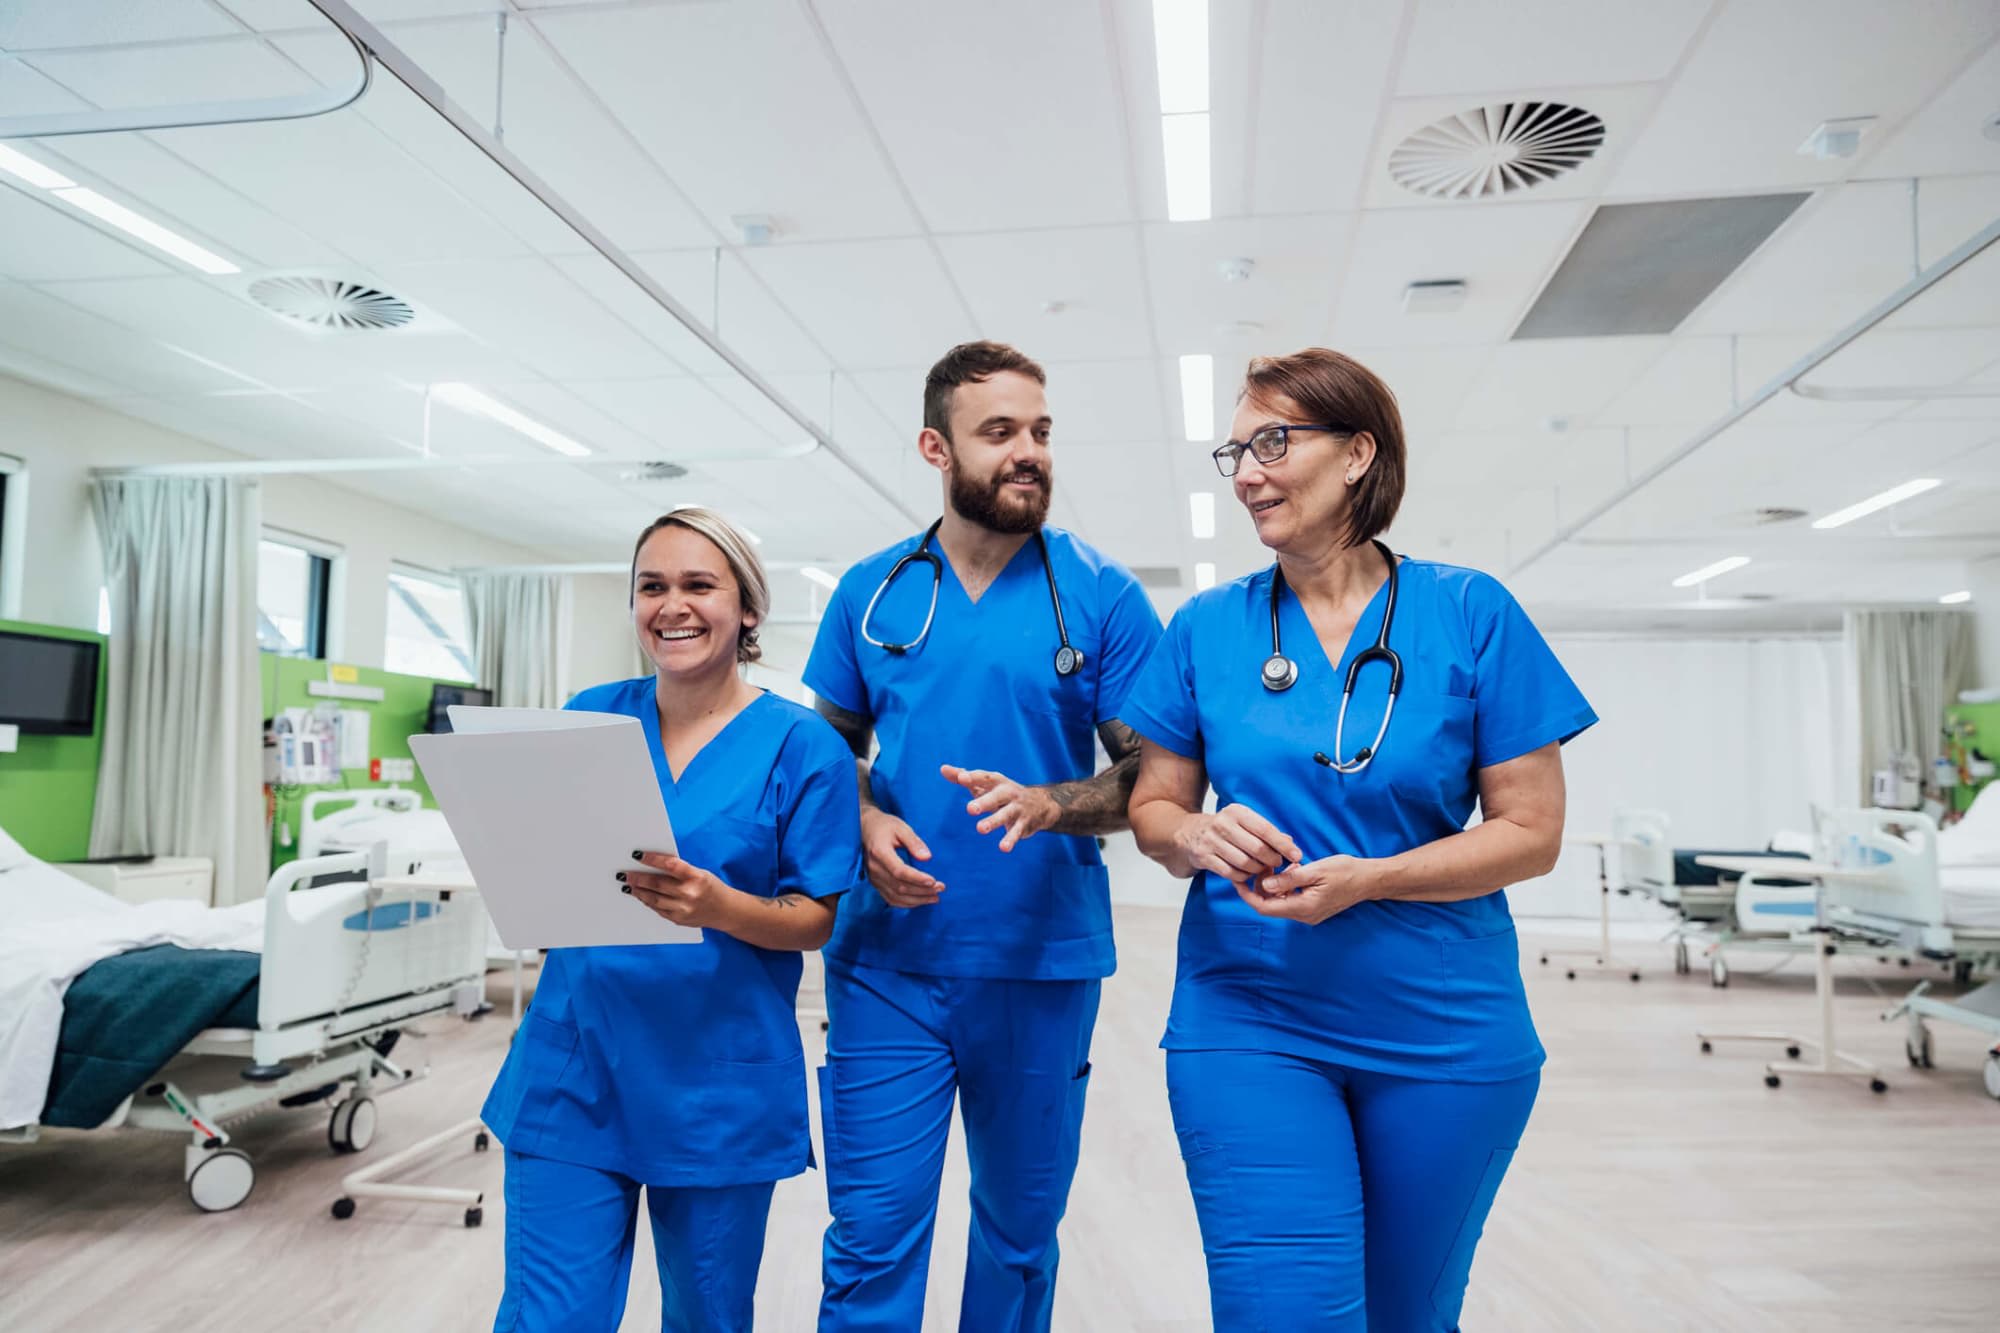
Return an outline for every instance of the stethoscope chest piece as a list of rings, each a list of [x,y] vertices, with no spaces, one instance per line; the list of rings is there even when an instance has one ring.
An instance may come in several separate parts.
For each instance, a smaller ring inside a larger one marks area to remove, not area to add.
[[[1080,651],[1066,643],[1057,650],[1054,659],[1054,669],[1059,676],[1068,677],[1076,674],[1083,668],[1085,659]]]
[[[1283,692],[1293,686],[1298,678],[1298,668],[1294,661],[1281,653],[1274,653],[1263,662],[1261,670],[1261,681],[1265,689],[1272,692]]]

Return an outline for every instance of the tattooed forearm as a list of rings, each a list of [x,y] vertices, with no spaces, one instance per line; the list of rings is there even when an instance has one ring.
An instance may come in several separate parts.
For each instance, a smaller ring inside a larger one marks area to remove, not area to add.
[[[817,710],[847,742],[856,759],[857,776],[862,809],[875,808],[870,786],[870,766],[869,757],[873,742],[873,720],[863,714],[843,708],[825,699],[818,699]]]
[[[1138,772],[1139,756],[1133,755],[1117,760],[1108,768],[1086,779],[1049,786],[1045,789],[1061,812],[1051,828],[1055,832],[1075,835],[1096,836],[1119,831],[1128,827],[1128,805]]]
[[[763,900],[767,906],[773,909],[791,909],[800,907],[814,901],[804,895],[795,893],[788,893],[777,897]]]

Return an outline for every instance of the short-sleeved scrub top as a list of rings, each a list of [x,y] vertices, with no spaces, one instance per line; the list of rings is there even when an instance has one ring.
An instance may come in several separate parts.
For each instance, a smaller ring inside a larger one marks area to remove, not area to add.
[[[710,1187],[775,1180],[797,1174],[810,1164],[804,1056],[794,1009],[803,964],[799,952],[763,950],[717,930],[704,930],[700,943],[555,949],[549,952],[531,1005],[481,1115],[509,1150],[613,1171],[653,1185]],[[682,858],[743,892],[771,898],[792,893],[821,898],[864,884],[854,759],[844,740],[815,712],[767,693],[750,702],[673,779],[662,747],[653,677],[585,689],[567,707],[640,719]],[[600,889],[621,891],[607,869]]]
[[[1337,854],[1386,859],[1464,829],[1477,803],[1479,770],[1575,737],[1597,717],[1525,613],[1498,581],[1478,571],[1405,558],[1389,644],[1403,660],[1405,679],[1380,750],[1363,770],[1346,775],[1315,761],[1315,752],[1332,750],[1347,665],[1377,639],[1386,600],[1386,582],[1365,609],[1339,661],[1329,662],[1297,597],[1280,591],[1282,645],[1299,667],[1291,689],[1272,693],[1261,684],[1260,665],[1270,653],[1271,568],[1202,593],[1182,606],[1124,706],[1124,720],[1152,742],[1204,764],[1219,806],[1240,802],[1291,836],[1309,861]],[[1365,901],[1315,926],[1257,914],[1226,879],[1204,872],[1194,877],[1185,906],[1165,1048],[1270,1050],[1371,1071],[1457,1081],[1500,1081],[1534,1072],[1544,1060],[1521,986],[1516,939],[1504,891],[1453,903]],[[1373,739],[1385,708],[1389,670],[1373,663],[1361,670],[1346,718],[1343,760]]]
[[[921,544],[915,535],[858,563],[845,574],[829,602],[803,679],[819,697],[872,719],[880,747],[869,777],[874,803],[908,822],[934,854],[921,868],[947,885],[939,903],[916,910],[893,910],[871,890],[843,901],[826,955],[840,961],[936,976],[1085,980],[1110,975],[1115,965],[1106,870],[1094,838],[1041,833],[1001,854],[999,834],[981,835],[965,809],[970,793],[940,776],[941,764],[998,771],[1023,784],[1047,784],[1088,778],[1096,767],[1095,728],[1120,716],[1123,700],[1161,633],[1157,614],[1132,573],[1061,528],[1043,532],[1071,646],[1083,654],[1083,669],[1064,677],[1053,666],[1061,642],[1038,544],[1028,540],[974,603],[936,539],[929,546],[943,565],[931,630],[922,634],[933,589],[929,565],[913,561],[865,614],[894,564]],[[878,643],[915,644],[898,655]]]

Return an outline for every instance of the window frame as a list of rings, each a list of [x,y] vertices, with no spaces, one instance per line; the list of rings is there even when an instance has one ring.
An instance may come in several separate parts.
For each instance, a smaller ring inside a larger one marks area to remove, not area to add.
[[[307,558],[306,583],[306,611],[303,650],[300,654],[279,654],[274,650],[260,647],[259,651],[311,660],[332,660],[334,653],[332,608],[344,559],[343,549],[327,542],[283,529],[265,526],[259,532],[259,546],[269,544],[297,551]],[[259,612],[261,616],[262,591],[259,587]]]
[[[479,681],[471,642],[458,642],[444,634],[430,614],[397,586],[397,577],[457,591],[463,604],[466,589],[462,578],[454,574],[399,560],[391,559],[385,581],[385,590],[389,600],[401,596],[417,619],[431,628],[437,641],[464,669],[463,677],[426,676],[430,679],[461,681],[477,687]],[[398,671],[388,664],[386,622],[385,616],[384,670]],[[470,629],[468,613],[465,629],[469,641]]]

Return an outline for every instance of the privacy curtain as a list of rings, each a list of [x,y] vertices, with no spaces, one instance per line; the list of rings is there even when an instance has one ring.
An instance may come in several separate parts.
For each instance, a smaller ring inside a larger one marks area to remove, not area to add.
[[[261,497],[253,480],[213,477],[99,478],[93,485],[93,508],[102,550],[111,619],[107,710],[90,848],[93,856],[141,853],[206,857],[214,863],[214,901],[222,906],[260,897],[269,869],[261,796],[261,687],[256,630],[256,586]]]
[[[562,649],[567,636],[568,604],[566,580],[560,575],[509,573],[469,573],[462,576],[470,635],[479,685],[493,691],[497,706],[551,708],[561,706]]]
[[[1844,619],[1846,645],[1858,688],[1860,736],[1858,780],[1862,805],[1872,803],[1872,774],[1905,753],[1915,757],[1921,766],[1921,781],[1928,787],[1934,761],[1943,754],[1943,713],[1970,681],[1974,650],[1971,617],[1963,612],[1931,610],[1849,612]]]

